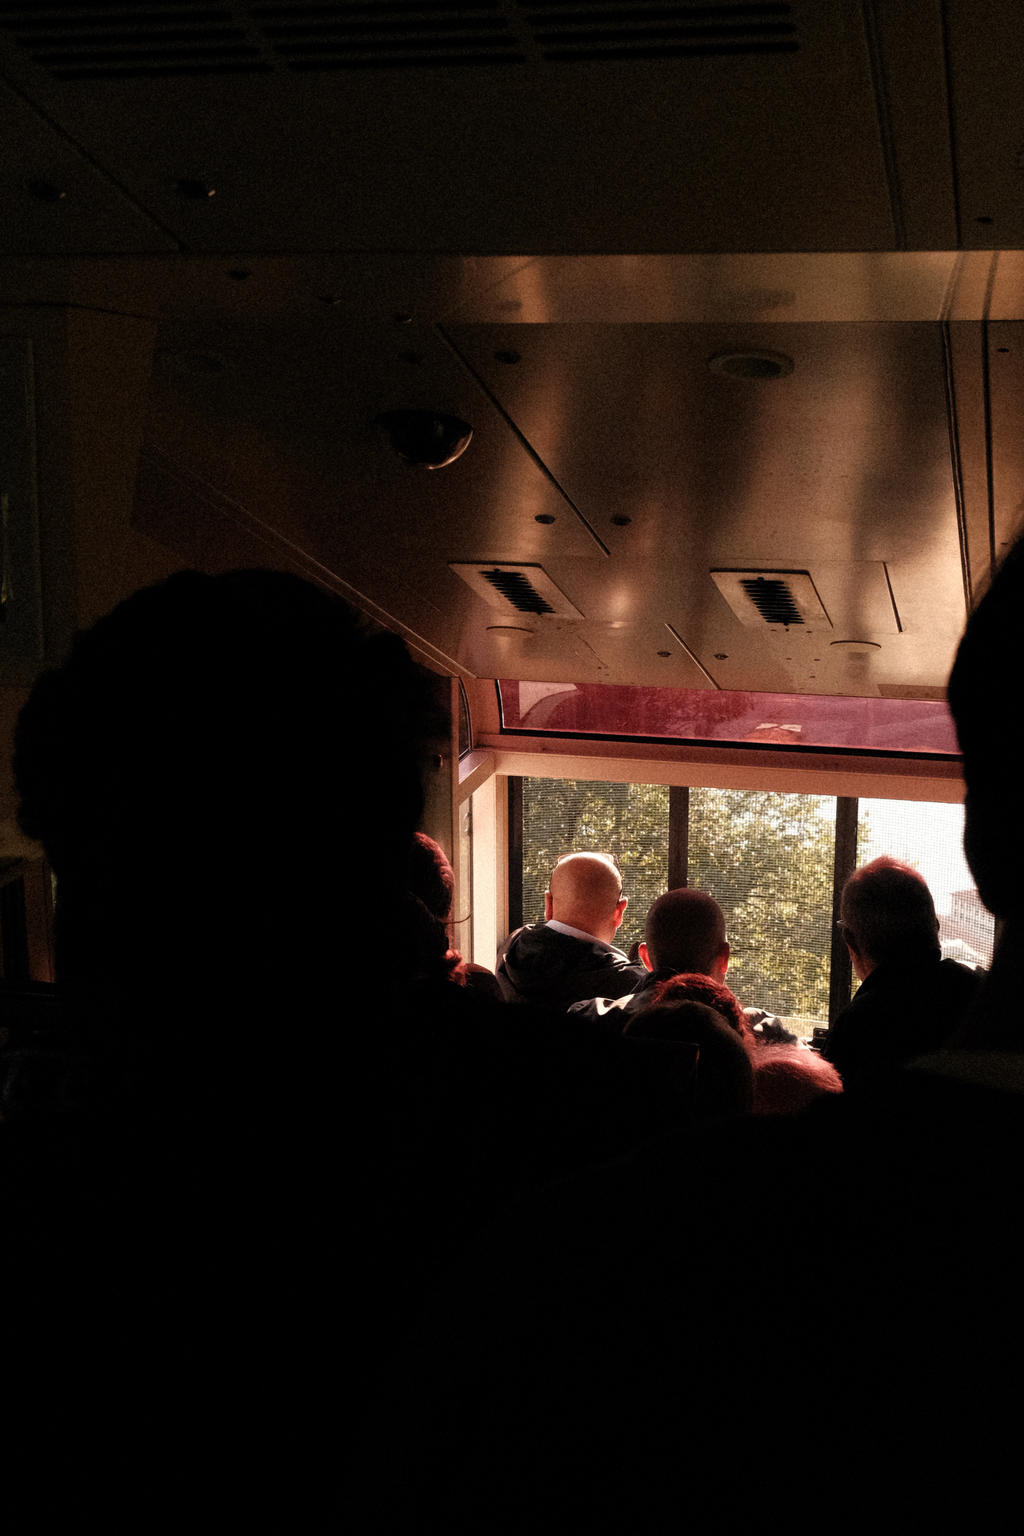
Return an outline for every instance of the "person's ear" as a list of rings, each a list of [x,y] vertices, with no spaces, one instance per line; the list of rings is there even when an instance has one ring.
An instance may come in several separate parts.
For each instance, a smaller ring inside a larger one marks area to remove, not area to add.
[[[730,954],[730,946],[727,940],[723,944],[716,958],[714,969],[714,976],[723,982],[728,970]]]
[[[654,967],[651,961],[647,944],[641,941],[638,948],[639,957],[644,966],[648,971],[652,971]]]
[[[622,898],[618,903],[615,909],[615,930],[621,925],[626,908],[628,904],[628,898]]]
[[[553,916],[553,905],[550,890],[544,892],[544,917],[545,921],[551,921]]]

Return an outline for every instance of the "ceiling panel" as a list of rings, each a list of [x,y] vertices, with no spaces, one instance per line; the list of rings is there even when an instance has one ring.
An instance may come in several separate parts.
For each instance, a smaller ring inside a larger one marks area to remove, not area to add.
[[[569,568],[553,554],[549,570],[587,619],[611,623],[645,615],[671,624],[716,684],[761,690],[874,693],[880,685],[941,685],[966,616],[957,514],[950,467],[942,335],[938,325],[773,325],[453,327],[451,335],[612,552],[607,565]],[[828,630],[754,631],[740,624],[710,577],[712,568],[809,570],[831,613]],[[789,378],[736,378],[711,371],[709,359],[760,352],[783,354],[795,365]],[[520,363],[498,369],[492,358],[516,342]],[[871,641],[864,656],[833,648],[837,641]]]
[[[459,13],[456,39],[443,6],[396,6],[352,16],[339,6],[318,30],[337,56],[306,56],[273,30],[309,22],[308,7],[277,6],[273,24],[262,5],[221,7],[231,37],[165,40],[169,28],[205,31],[197,6],[171,1],[132,7],[137,40],[101,36],[111,14],[95,6],[76,7],[70,32],[66,6],[0,7],[0,69],[166,229],[192,251],[409,250],[484,253],[889,249],[898,246],[887,144],[862,9],[854,0],[796,0],[784,7],[724,4],[704,13],[697,31],[728,30],[725,44],[666,39],[664,6],[614,7],[627,33],[649,10],[647,43],[610,38],[610,19],[596,24],[602,40],[592,48],[560,43],[536,18],[546,7],[496,0]],[[478,39],[512,37],[513,45],[463,47],[474,28]],[[419,27],[451,32],[440,51]],[[578,32],[579,14],[569,7],[569,32]],[[781,34],[756,38],[750,30],[765,26]]]
[[[0,224],[0,255],[48,253],[54,255],[87,252],[153,253],[175,251],[179,243],[127,195],[106,172],[87,157],[66,136],[5,83],[0,80],[0,202],[4,211]]]

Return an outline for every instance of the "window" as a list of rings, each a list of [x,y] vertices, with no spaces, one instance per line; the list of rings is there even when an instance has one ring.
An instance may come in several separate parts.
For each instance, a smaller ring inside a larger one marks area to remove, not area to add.
[[[727,981],[745,1006],[760,1007],[778,1015],[822,1022],[828,1019],[836,800],[831,797],[734,790],[692,789],[690,795],[687,884],[708,891],[723,908],[732,952]]]
[[[959,751],[952,718],[943,697],[932,701],[759,693],[584,683],[544,683],[501,680],[498,685],[503,730],[510,732],[591,735],[645,739],[681,739],[764,746],[955,757]]]
[[[740,790],[674,789],[662,785],[526,778],[521,781],[522,921],[539,922],[552,867],[561,855],[575,851],[608,852],[617,858],[629,904],[617,941],[624,950],[643,938],[647,908],[673,882],[708,890],[724,909],[731,952],[728,982],[745,1006],[761,1007],[786,1019],[796,1032],[808,1037],[849,999],[851,974],[845,949],[834,930],[835,881],[882,853],[914,865],[928,883],[936,903],[944,956],[987,967],[991,960],[994,921],[982,907],[962,854],[963,808],[958,805],[878,800],[838,800],[834,797]],[[836,859],[837,828],[845,824],[840,859]]]

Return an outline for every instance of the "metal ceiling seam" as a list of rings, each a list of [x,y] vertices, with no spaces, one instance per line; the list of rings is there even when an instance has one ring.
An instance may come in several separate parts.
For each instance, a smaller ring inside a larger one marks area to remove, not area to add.
[[[944,371],[944,382],[951,477],[954,499],[963,586],[966,612],[971,613],[973,606],[973,587],[970,563],[970,554],[963,481],[963,474],[950,329],[948,320],[944,318],[941,325]]]
[[[610,556],[611,551],[598,534],[590,522],[534,448],[512,417],[492,392],[487,384],[446,331],[438,322],[434,327],[435,332],[473,380],[497,412],[536,466],[563,499],[606,557]]]
[[[178,253],[188,254],[188,246],[148,208],[99,160],[84,147],[74,135],[24,89],[13,82],[8,75],[3,75],[0,83],[45,123],[50,130],[114,190],[119,197],[123,198],[142,219],[150,224],[153,230],[172,242]]]

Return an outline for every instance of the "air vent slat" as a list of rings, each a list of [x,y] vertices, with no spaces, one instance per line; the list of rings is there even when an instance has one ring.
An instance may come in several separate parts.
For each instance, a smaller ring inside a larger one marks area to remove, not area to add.
[[[479,7],[484,15],[462,15],[460,9],[449,5],[443,11],[426,9],[414,6],[389,7],[386,11],[360,7],[352,19],[321,24],[315,27],[278,27],[264,29],[264,34],[278,47],[300,40],[317,41],[345,35],[356,30],[376,26],[383,28],[404,25],[427,26],[508,26],[506,18],[494,7]]]
[[[272,8],[250,7],[250,13],[267,36],[275,35],[280,31],[294,29],[311,32],[321,25],[330,25],[332,20],[375,14],[389,14],[402,12],[443,13],[451,14],[484,9],[501,15],[500,6],[493,0],[359,0],[359,3],[326,5],[317,7]],[[281,27],[263,25],[269,21],[281,22]]]
[[[487,54],[474,52],[460,55],[449,54],[423,55],[334,58],[288,61],[288,69],[298,72],[313,72],[318,70],[402,67],[434,68],[461,67],[478,65],[521,64],[527,61],[522,53],[498,52]]]
[[[129,64],[194,61],[199,63],[243,59],[256,59],[260,57],[259,50],[246,45],[232,47],[185,47],[159,50],[148,48],[109,52],[104,51],[88,52],[84,50],[73,53],[47,54],[36,55],[36,61],[55,68],[87,64],[95,66],[120,63]]]
[[[748,45],[724,44],[694,45],[668,45],[657,47],[638,47],[579,48],[544,51],[543,57],[550,62],[567,62],[578,61],[671,59],[790,54],[798,51],[798,43],[753,43]]]
[[[172,64],[159,64],[118,68],[113,66],[72,68],[55,68],[51,71],[56,78],[66,80],[149,78],[178,75],[185,77],[205,75],[267,73],[272,72],[273,66],[261,60],[257,60],[250,63]]]
[[[339,57],[349,53],[356,54],[378,51],[382,53],[391,51],[398,52],[406,51],[468,48],[478,51],[492,43],[494,47],[514,47],[514,39],[507,37],[489,39],[473,36],[462,39],[455,37],[425,37],[421,38],[406,36],[401,38],[390,39],[382,37],[360,41],[353,39],[326,53],[327,57]]]
[[[18,45],[35,51],[50,49],[58,43],[65,48],[89,48],[100,46],[107,48],[149,46],[156,42],[172,45],[186,45],[199,42],[210,43],[231,43],[245,40],[245,33],[240,28],[196,29],[179,29],[171,31],[138,30],[122,33],[112,32],[98,37],[93,33],[64,33],[57,39],[50,35],[17,35],[15,41]]]
[[[711,36],[712,29],[693,29],[666,24],[650,26],[595,30],[586,35],[593,42],[605,41],[612,42],[636,40],[639,44],[659,40],[687,42],[702,45],[738,42],[746,47],[746,40],[738,35],[743,32],[757,34],[756,42],[769,32],[780,34],[793,32],[792,28],[783,24],[766,28],[732,28],[726,37]],[[536,34],[538,42],[548,45],[579,42],[585,34],[575,31],[563,32],[538,29]],[[765,41],[775,41],[774,37],[765,37]]]
[[[547,5],[541,0],[534,0],[524,10],[527,20],[532,24],[556,17],[560,25],[564,21],[586,26],[597,20],[610,19],[623,21],[674,18],[681,23],[694,24],[712,22],[732,23],[746,19],[768,19],[791,15],[791,7],[786,4],[721,6],[696,8],[684,5],[646,4],[641,0],[624,8],[619,0],[610,0],[609,4],[602,5],[599,0],[587,0],[577,8],[566,4],[566,0],[551,0]]]
[[[337,29],[336,38],[305,42],[293,42],[278,44],[277,51],[286,57],[319,49],[330,51],[354,45],[360,37],[379,36],[385,39],[391,35],[429,32],[430,37],[435,41],[441,33],[447,39],[461,32],[472,33],[472,41],[489,41],[478,36],[480,32],[500,30],[502,34],[500,40],[514,46],[516,40],[508,31],[504,18],[482,18],[448,23],[442,28],[431,22],[410,18],[406,20],[382,21],[369,20]]]

